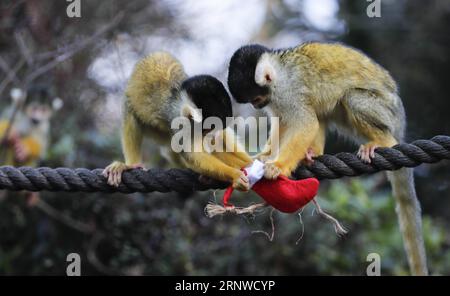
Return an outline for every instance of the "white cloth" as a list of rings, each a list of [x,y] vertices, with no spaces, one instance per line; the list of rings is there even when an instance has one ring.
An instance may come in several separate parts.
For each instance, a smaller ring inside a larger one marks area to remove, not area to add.
[[[262,178],[263,178],[264,174],[264,163],[258,160],[254,160],[254,162],[244,169],[247,173],[247,176],[249,180],[250,186],[251,187]]]

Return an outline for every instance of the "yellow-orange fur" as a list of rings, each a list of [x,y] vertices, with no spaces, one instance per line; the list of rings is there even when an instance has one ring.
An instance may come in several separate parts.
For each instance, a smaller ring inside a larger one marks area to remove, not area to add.
[[[142,163],[141,145],[144,136],[150,137],[170,149],[171,137],[173,133],[170,127],[171,120],[180,115],[180,110],[183,104],[180,92],[180,86],[187,77],[180,62],[170,54],[163,52],[158,52],[148,56],[137,64],[127,86],[122,129],[122,145],[126,163],[115,162],[105,169],[105,175],[111,174],[110,184],[117,186],[120,182],[122,171]],[[171,150],[170,155],[175,164],[179,164],[211,178],[231,182],[236,188],[245,190],[249,189],[242,185],[243,174],[239,169],[251,163],[251,158],[244,152],[213,153],[203,152],[187,152],[175,153]],[[226,130],[221,134],[225,143],[238,146],[234,141],[234,134]]]
[[[2,159],[2,165],[9,165],[18,167],[21,166],[36,166],[39,160],[42,158],[46,144],[47,139],[40,133],[35,131],[25,135],[16,135],[19,137],[18,141],[20,141],[22,146],[26,151],[27,157],[23,160],[18,160],[13,146],[10,141],[7,140],[6,143],[3,143],[1,149],[5,149],[4,155],[4,159]],[[0,138],[3,138],[9,124],[9,120],[2,120],[0,123]]]
[[[291,49],[263,53],[259,59],[255,72],[255,82],[270,89],[268,109],[272,115],[280,117],[279,134],[274,134],[270,137],[279,137],[279,153],[273,158],[266,161],[265,174],[266,178],[275,178],[280,174],[289,175],[306,156],[309,148],[313,149],[316,155],[323,153],[325,142],[325,131],[328,126],[333,126],[339,133],[366,143],[360,146],[359,155],[363,160],[370,162],[376,147],[389,147],[403,141],[405,125],[405,115],[395,82],[387,71],[365,55],[357,50],[339,44],[307,43]],[[422,236],[420,209],[415,192],[412,169],[403,169],[389,174],[397,204],[397,211],[412,274],[421,275],[427,274],[426,258]]]
[[[346,130],[352,135],[368,140],[367,146],[392,146],[403,139],[404,116],[401,102],[397,94],[397,86],[389,73],[366,56],[358,51],[338,44],[308,43],[285,51],[263,54],[259,62],[271,64],[277,73],[275,78],[271,85],[273,89],[271,103],[269,107],[275,116],[280,116],[280,153],[273,163],[276,167],[280,168],[282,174],[290,175],[292,171],[305,156],[307,151],[311,147],[317,155],[323,152],[326,126],[330,122]],[[354,112],[354,105],[358,96],[362,99],[357,103],[362,107],[370,108],[371,100],[376,100],[378,104],[385,105],[389,108],[395,109],[398,117],[394,117],[388,114],[383,114],[383,110],[374,109],[369,117],[381,123],[385,122],[389,131],[378,128],[366,120],[360,118],[361,113]]]

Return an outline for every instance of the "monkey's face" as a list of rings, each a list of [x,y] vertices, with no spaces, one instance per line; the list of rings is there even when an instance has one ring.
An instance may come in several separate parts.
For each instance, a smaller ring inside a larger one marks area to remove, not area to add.
[[[52,108],[49,106],[45,104],[41,104],[37,102],[30,102],[25,108],[25,113],[30,120],[31,124],[35,126],[37,126],[43,122],[45,122],[49,120],[52,114]]]
[[[270,103],[269,95],[262,95],[262,94],[257,96],[252,99],[251,103],[255,109],[260,109],[266,106]]]
[[[230,60],[228,76],[228,85],[231,93],[238,103],[251,103],[256,108],[262,108],[269,104],[270,87],[258,85],[255,81],[255,72],[258,61],[262,54],[271,50],[261,45],[248,45],[242,47],[235,52]]]
[[[198,75],[190,78],[184,81],[181,88],[185,91],[197,108],[202,110],[202,123],[209,117],[218,117],[222,123],[224,129],[226,126],[226,117],[232,117],[232,110],[231,99],[222,83],[214,77],[207,75]],[[208,133],[213,129],[203,129],[204,134]]]

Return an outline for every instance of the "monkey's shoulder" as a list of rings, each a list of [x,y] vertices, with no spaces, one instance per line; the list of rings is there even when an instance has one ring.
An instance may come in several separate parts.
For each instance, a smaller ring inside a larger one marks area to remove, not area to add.
[[[186,78],[186,74],[182,65],[174,56],[169,53],[165,52],[157,52],[150,54],[137,63],[133,74],[141,75],[143,79],[149,82],[161,80],[167,81],[182,80]]]
[[[132,98],[149,96],[153,93],[160,95],[168,94],[172,88],[176,88],[180,86],[182,82],[187,77],[184,71],[182,64],[174,57],[170,54],[165,52],[157,52],[149,55],[137,63],[131,76],[126,91],[126,96]]]
[[[169,53],[163,52],[156,52],[146,57],[137,63],[129,81],[125,93],[127,108],[133,112],[142,122],[162,121],[159,118],[163,118],[167,108],[173,98],[177,96],[182,82],[186,77],[183,67],[179,61]]]
[[[285,51],[281,53],[281,59],[286,63],[294,63],[303,74],[306,79],[310,78],[315,82],[318,80],[332,82],[336,84],[342,83],[344,87],[349,87],[377,89],[387,89],[391,91],[396,91],[397,87],[395,82],[387,70],[386,70],[365,54],[359,50],[339,43],[325,43],[313,42],[311,43],[306,43]]]

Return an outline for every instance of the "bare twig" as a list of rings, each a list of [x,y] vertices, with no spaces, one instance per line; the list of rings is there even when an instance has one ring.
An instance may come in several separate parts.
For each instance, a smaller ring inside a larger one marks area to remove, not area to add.
[[[2,96],[3,92],[6,88],[9,83],[14,80],[18,85],[21,85],[21,81],[17,78],[17,73],[22,67],[25,63],[25,60],[22,58],[14,67],[13,69],[9,69],[9,65],[8,67],[9,71],[8,69],[6,73],[6,77],[0,84],[0,99]],[[2,57],[0,55],[0,59],[4,61]],[[0,66],[5,71],[1,65]]]
[[[6,75],[7,79],[9,79],[9,81],[13,81],[17,84],[20,84],[20,80],[17,76],[15,71],[13,71],[5,60],[1,55],[0,58],[0,67]]]
[[[102,273],[109,275],[126,275],[124,276],[137,275],[133,270],[133,268],[125,270],[117,270],[110,267],[101,262],[97,256],[97,248],[101,241],[105,238],[105,234],[102,232],[96,232],[92,237],[89,244],[87,252],[87,259],[96,269]]]
[[[90,263],[99,271],[105,274],[110,275],[118,275],[119,273],[103,264],[98,258],[96,252],[98,244],[100,243],[105,236],[103,233],[98,232],[94,234],[89,244],[88,250],[87,253],[87,258]]]
[[[114,17],[111,22],[106,25],[91,36],[79,42],[77,47],[74,48],[58,56],[54,59],[48,63],[37,69],[27,76],[25,80],[25,85],[29,85],[35,79],[49,71],[55,67],[59,64],[67,60],[73,56],[80,51],[84,49],[95,41],[101,36],[113,28],[121,21],[124,16],[123,11]]]
[[[25,41],[23,37],[23,33],[19,31],[15,31],[14,34],[14,35],[16,42],[21,54],[26,61],[28,66],[30,67],[33,65],[34,61],[33,55],[31,54],[29,46],[27,46]]]
[[[143,256],[150,260],[154,260],[155,258],[155,252],[147,245],[147,241],[146,243],[143,238],[141,238],[136,235],[132,235],[131,238],[134,243],[135,243],[137,247],[140,251]]]
[[[92,233],[95,230],[92,226],[76,220],[69,216],[59,211],[43,200],[40,197],[35,205],[35,206],[41,210],[46,214],[52,218],[56,220],[73,229],[83,233],[88,234]]]
[[[122,55],[119,49],[117,44],[117,40],[114,40],[113,43],[114,49],[116,52],[116,53],[118,60],[119,68],[121,76],[121,80],[124,81],[126,81],[126,77],[124,69],[123,60]],[[123,91],[124,85],[125,84],[121,84],[120,87],[121,92]]]

